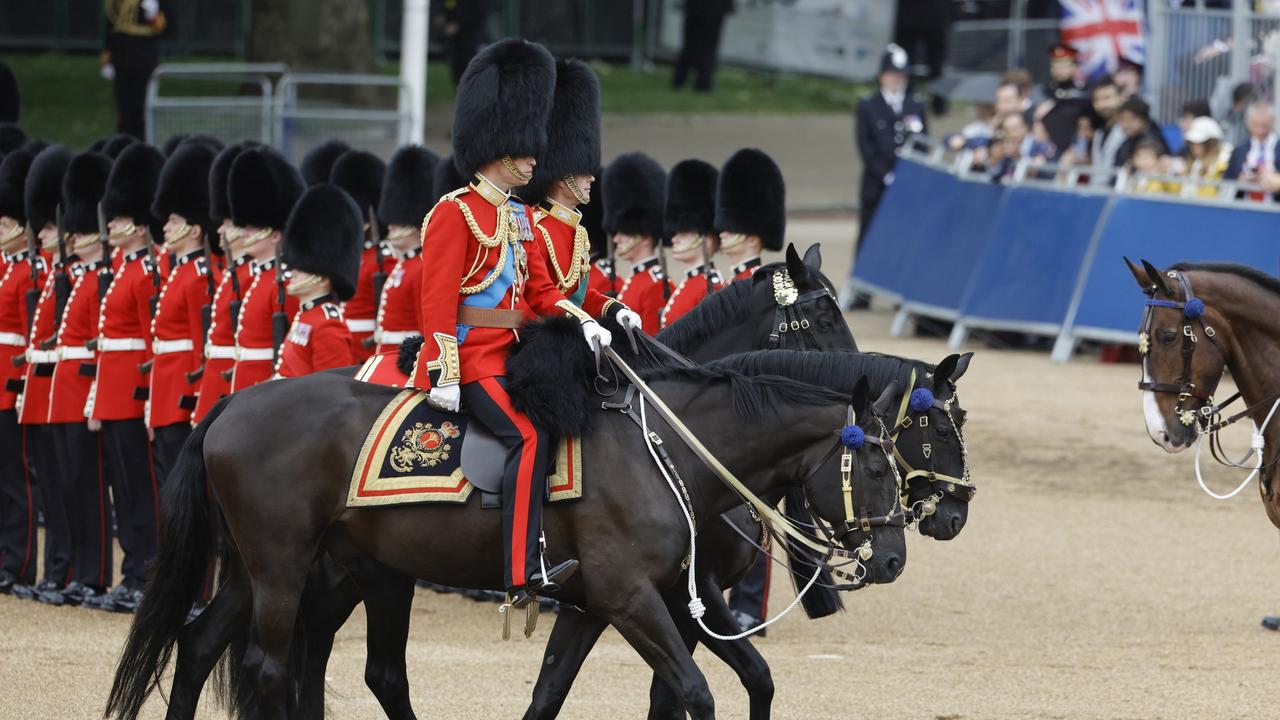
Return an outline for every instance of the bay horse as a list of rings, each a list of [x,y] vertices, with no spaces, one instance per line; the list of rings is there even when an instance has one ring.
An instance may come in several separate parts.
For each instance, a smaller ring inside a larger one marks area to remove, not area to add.
[[[135,713],[176,641],[214,545],[214,516],[204,499],[206,482],[211,486],[233,544],[252,586],[254,638],[241,668],[256,691],[248,709],[270,717],[288,717],[294,705],[287,670],[299,600],[309,567],[322,549],[340,561],[354,553],[376,559],[404,575],[462,587],[499,588],[499,514],[482,511],[476,503],[458,507],[393,507],[348,510],[344,501],[350,472],[366,431],[397,391],[324,374],[256,386],[224,400],[194,432],[165,488],[162,552],[121,661],[108,712]],[[587,474],[599,478],[590,494],[568,507],[549,506],[546,525],[550,559],[566,553],[579,558],[582,570],[555,597],[580,605],[615,626],[665,682],[676,688],[685,709],[696,718],[714,717],[714,704],[706,683],[684,647],[661,594],[679,578],[687,546],[683,519],[626,415],[601,411],[582,455]],[[664,372],[653,388],[682,412],[687,426],[757,495],[790,486],[803,486],[816,515],[838,525],[845,515],[836,452],[850,402],[848,394],[779,377],[700,369]],[[864,563],[869,582],[891,582],[901,571],[906,553],[896,487],[888,455],[869,444],[856,454],[858,511],[878,518],[871,531],[845,523],[844,546],[851,551],[869,542],[873,556]],[[676,443],[667,443],[677,463],[684,471],[695,517],[709,518],[736,506],[741,500]],[[871,439],[887,434],[888,396],[871,403],[864,386],[855,396],[858,421]],[[324,444],[303,448],[295,438],[328,438]],[[651,426],[667,438],[675,435],[653,415]],[[287,494],[268,482],[290,477]]]

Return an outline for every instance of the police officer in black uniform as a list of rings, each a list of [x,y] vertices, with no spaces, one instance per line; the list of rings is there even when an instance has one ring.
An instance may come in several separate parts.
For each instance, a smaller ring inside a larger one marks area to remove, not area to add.
[[[710,92],[713,88],[713,81],[724,18],[734,10],[733,0],[685,0],[685,14],[683,28],[682,46],[676,61],[673,77],[673,86],[678,90],[685,85],[690,73],[694,74],[693,89],[698,92]]]
[[[927,133],[925,108],[921,100],[908,91],[908,57],[906,52],[896,44],[890,44],[883,55],[878,76],[879,90],[858,102],[855,118],[855,141],[864,166],[860,192],[860,225],[857,252],[862,250],[867,230],[885,189],[892,181],[892,172],[896,159],[896,152],[911,135]],[[866,296],[855,298],[846,294],[843,304],[848,308],[866,307]]]
[[[160,0],[105,0],[106,44],[102,59],[103,76],[114,81],[117,109],[117,131],[141,139],[145,137],[145,109],[146,87],[151,74],[159,62],[159,38],[167,26],[167,19]]]

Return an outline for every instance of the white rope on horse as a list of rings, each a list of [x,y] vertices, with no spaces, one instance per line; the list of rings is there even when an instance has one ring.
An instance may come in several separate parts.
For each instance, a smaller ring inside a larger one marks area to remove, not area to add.
[[[688,606],[691,616],[708,636],[724,641],[741,639],[761,631],[784,617],[795,608],[819,577],[822,569],[820,564],[815,566],[814,574],[793,600],[782,612],[756,627],[734,635],[721,635],[710,629],[702,619],[706,610],[705,605],[698,595],[696,583],[696,530],[691,508],[687,506],[683,495],[655,450],[647,423],[645,396],[639,395],[639,412],[643,437],[648,451],[672,491],[686,521],[690,534],[690,558],[688,572],[688,591],[690,599]],[[859,562],[857,566],[865,572]]]
[[[1260,428],[1255,422],[1250,449],[1237,461],[1226,460],[1221,463],[1229,467],[1253,470],[1238,487],[1229,493],[1223,494],[1216,493],[1207,486],[1201,471],[1201,454],[1204,437],[1212,435],[1215,431],[1200,433],[1197,438],[1195,462],[1196,478],[1201,489],[1210,497],[1217,500],[1229,500],[1244,490],[1258,475],[1263,465],[1264,460],[1265,440],[1264,433],[1280,405],[1280,399],[1276,399]],[[1252,457],[1256,458],[1255,464],[1251,467],[1244,465]]]

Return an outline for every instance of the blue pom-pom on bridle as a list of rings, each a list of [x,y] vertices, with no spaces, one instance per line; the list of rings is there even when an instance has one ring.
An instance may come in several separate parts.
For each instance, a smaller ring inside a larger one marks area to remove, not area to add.
[[[856,450],[861,448],[865,441],[865,433],[862,428],[856,425],[847,425],[841,432],[840,438],[843,445],[848,448]]]
[[[1200,298],[1192,297],[1185,303],[1184,312],[1184,316],[1189,319],[1196,319],[1203,316],[1205,309],[1205,304]]]
[[[920,413],[925,412],[932,407],[935,401],[933,393],[927,388],[918,388],[912,391],[909,401],[909,407],[914,411]]]

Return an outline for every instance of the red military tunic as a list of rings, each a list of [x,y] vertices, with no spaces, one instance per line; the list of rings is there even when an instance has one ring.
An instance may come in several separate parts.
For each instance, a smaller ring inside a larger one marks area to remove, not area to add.
[[[276,374],[282,377],[297,377],[329,369],[346,367],[360,362],[363,358],[355,349],[355,339],[343,317],[343,311],[332,295],[325,295],[301,304],[295,316],[281,351]]]
[[[57,353],[53,346],[60,320],[57,316],[56,299],[56,282],[58,274],[67,272],[60,263],[54,266],[54,272],[44,280],[26,353],[22,407],[18,421],[23,424],[43,424],[48,422],[51,384]],[[68,274],[68,288],[75,279]]]
[[[599,293],[613,297],[617,297],[624,281],[618,277],[613,277],[611,272],[612,264],[606,257],[593,262],[589,276],[589,287]]]
[[[99,313],[98,362],[94,390],[87,413],[90,418],[97,420],[140,419],[144,417],[146,393],[138,390],[149,386],[149,378],[140,367],[151,359],[150,336],[150,303],[156,292],[152,273],[153,267],[144,248],[120,256],[119,266],[101,304]]]
[[[760,267],[762,263],[759,256],[755,256],[744,261],[733,268],[731,272],[731,281],[745,280],[751,278],[756,270]]]
[[[236,347],[236,362],[231,384],[232,393],[268,380],[272,377],[276,360],[273,333],[273,316],[282,310],[289,318],[298,311],[299,304],[297,299],[286,294],[283,308],[279,302],[279,289],[277,285],[277,268],[274,258],[253,265],[253,280],[245,292],[235,339]]]
[[[661,323],[664,328],[675,322],[689,312],[708,296],[708,283],[712,293],[724,287],[723,279],[715,268],[703,264],[687,271],[685,277],[673,292],[661,315]]]
[[[230,393],[230,374],[235,364],[235,330],[239,319],[231,316],[232,305],[237,299],[232,280],[232,272],[237,276],[241,293],[248,288],[252,280],[250,265],[247,258],[242,256],[230,263],[231,267],[223,272],[214,296],[210,329],[204,345],[204,367],[199,386],[196,407],[192,414],[192,423],[199,423],[220,399]]]
[[[202,311],[210,302],[208,283],[209,267],[201,249],[180,257],[169,255],[171,267],[159,296],[155,317],[150,324],[151,347],[154,358],[151,374],[147,421],[149,427],[162,427],[179,423],[190,423],[199,384],[188,379],[201,368],[204,333]]]
[[[30,251],[25,250],[8,256],[0,272],[0,410],[10,410],[15,409],[23,372],[13,359],[23,356],[28,345],[28,291],[41,285],[46,266],[42,257],[31,258]],[[33,260],[40,277],[32,280]]]
[[[372,354],[372,350],[364,346],[365,339],[374,335],[376,328],[376,318],[378,311],[375,300],[374,276],[379,270],[379,259],[381,259],[384,272],[389,272],[394,263],[389,259],[384,245],[366,241],[361,257],[359,274],[354,295],[345,303],[344,312],[346,323],[352,334],[361,360]]]
[[[422,252],[420,247],[411,250],[398,260],[389,274],[383,289],[382,298],[379,306],[376,332],[377,344],[376,352],[395,351],[401,342],[412,337],[421,336],[422,320],[421,289],[422,269]]]
[[[619,302],[591,287],[590,278],[591,263],[589,259],[590,240],[586,229],[580,225],[581,212],[549,199],[533,213],[538,235],[537,240],[542,240],[548,275],[562,294],[576,304],[600,309],[597,315],[604,314],[611,304]]]
[[[70,290],[57,336],[57,362],[52,381],[48,423],[82,423],[88,417],[86,408],[96,371],[97,353],[85,345],[97,336],[99,313],[98,275],[106,270],[107,263],[101,260],[91,265],[76,263],[72,268],[73,285]]]
[[[505,328],[459,325],[459,305],[499,309],[524,313],[526,304],[538,315],[567,313],[584,320],[603,311],[603,306],[588,299],[581,310],[559,292],[549,277],[542,243],[533,242],[529,207],[481,180],[443,197],[425,220],[423,252],[431,261],[423,263],[421,298],[424,342],[410,383],[418,388],[465,383],[504,375],[507,352],[516,339],[516,331]]]
[[[633,274],[623,285],[619,294],[619,300],[641,316],[643,330],[650,335],[654,335],[661,329],[660,314],[667,302],[671,285],[662,269],[658,258],[654,256],[633,266]]]

